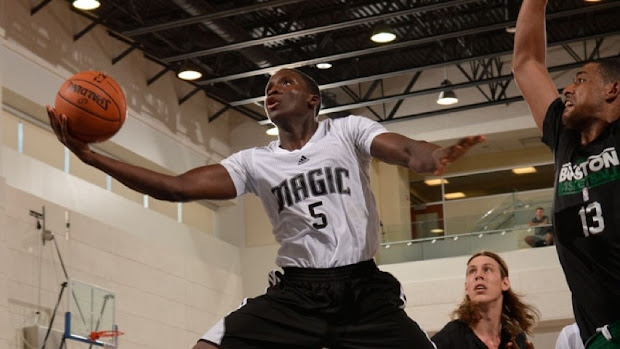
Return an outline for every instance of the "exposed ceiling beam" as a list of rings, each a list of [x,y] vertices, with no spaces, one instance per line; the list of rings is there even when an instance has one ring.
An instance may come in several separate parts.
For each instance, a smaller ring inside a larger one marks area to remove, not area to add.
[[[403,100],[408,98],[425,95],[437,93],[446,88],[444,87],[441,86],[395,95],[367,100],[356,103],[347,104],[321,110],[319,114],[324,114],[355,109],[368,106]],[[504,75],[498,77],[463,83],[450,85],[451,90],[455,90],[498,82],[512,79],[512,75]]]
[[[364,49],[299,61],[260,69],[203,80],[197,83],[202,85],[206,85],[240,79],[264,74],[268,74],[281,69],[303,67],[326,61],[334,62],[342,59],[351,58],[392,50],[455,38],[467,35],[478,34],[503,29],[515,21],[509,21],[491,25],[448,33],[422,38],[399,42],[387,45],[372,47]],[[597,11],[612,9],[620,6],[620,0],[619,2],[607,3],[583,8],[564,11],[548,15],[547,20],[560,18]],[[611,33],[606,33],[605,35],[615,34],[618,31]]]
[[[371,23],[399,16],[404,16],[422,12],[431,11],[440,9],[480,1],[478,0],[454,0],[443,3],[435,4],[389,13],[366,17],[348,21],[286,33],[222,46],[178,55],[165,58],[162,60],[169,62],[210,55],[249,47],[273,42],[295,38],[331,31],[342,29],[363,24]]]
[[[170,29],[212,20],[235,16],[236,15],[245,14],[272,7],[278,7],[301,2],[305,0],[273,0],[275,1],[270,1],[230,10],[207,14],[183,19],[146,27],[139,28],[122,32],[122,34],[131,37],[164,30]]]
[[[379,122],[394,122],[401,121],[407,119],[413,119],[433,116],[446,114],[481,108],[496,105],[503,104],[507,104],[524,100],[523,96],[516,96],[514,97],[506,98],[501,100],[489,101],[467,105],[463,105],[446,109],[442,109],[425,112],[398,117]]]
[[[405,119],[419,118],[440,115],[496,105],[510,103],[523,100],[523,96],[504,97],[495,100],[466,105],[462,105],[450,108],[439,109],[420,113],[403,116],[384,119],[380,119],[379,122],[399,121]],[[331,113],[339,112],[393,101],[400,101],[408,98],[435,93],[441,90],[441,87],[437,87],[418,91],[385,97],[331,108],[325,108],[320,111],[320,115]],[[498,77],[453,85],[451,87],[455,89],[471,87],[484,84],[495,83],[512,79],[512,75],[504,75]],[[547,68],[549,72],[556,72],[569,70],[581,66],[584,62],[579,62]],[[620,55],[610,56],[611,57],[620,57]]]
[[[445,66],[470,62],[476,60],[492,58],[512,54],[512,49],[511,51],[507,51],[480,56],[464,58],[464,59],[443,62],[441,63],[411,68],[382,74],[366,76],[353,79],[343,80],[327,84],[319,85],[320,89],[323,90],[361,83],[369,81],[373,81],[379,79],[384,79],[417,72],[438,68]],[[559,46],[571,43],[590,40],[597,39],[613,35],[619,35],[620,31],[616,31],[612,33],[599,34],[591,36],[567,40],[559,42],[549,43],[549,47]],[[228,103],[232,106],[236,106],[250,104],[263,101],[264,97],[262,95]]]
[[[325,114],[354,109],[379,104],[402,100],[413,97],[437,93],[446,87],[439,86],[422,90],[379,98],[339,106],[330,108],[326,108],[320,111],[320,114]],[[513,80],[513,74],[509,74],[496,77],[457,84],[450,85],[450,88],[454,90],[502,82],[508,80]],[[556,72],[570,70],[581,66],[584,62],[579,62],[547,68],[549,72]]]

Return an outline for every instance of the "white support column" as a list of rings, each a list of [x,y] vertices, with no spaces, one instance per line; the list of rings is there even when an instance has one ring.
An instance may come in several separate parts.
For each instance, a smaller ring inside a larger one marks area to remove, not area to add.
[[[376,177],[371,179],[377,183],[373,185],[373,188],[381,220],[383,225],[383,231],[384,235],[382,240],[389,241],[398,241],[411,239],[411,225],[410,202],[408,175],[408,170],[405,168],[380,162],[375,163],[376,173]]]

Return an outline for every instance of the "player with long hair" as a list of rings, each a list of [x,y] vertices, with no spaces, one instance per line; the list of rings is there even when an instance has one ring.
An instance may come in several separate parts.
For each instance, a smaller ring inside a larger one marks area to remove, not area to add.
[[[522,301],[520,296],[515,293],[511,287],[508,268],[504,260],[494,252],[482,251],[471,256],[467,263],[464,299],[453,313],[454,320],[449,323],[432,338],[438,349],[466,349],[487,348],[491,349],[518,348],[522,349],[533,348],[532,344],[526,339],[526,333],[530,333],[539,317],[538,310]]]

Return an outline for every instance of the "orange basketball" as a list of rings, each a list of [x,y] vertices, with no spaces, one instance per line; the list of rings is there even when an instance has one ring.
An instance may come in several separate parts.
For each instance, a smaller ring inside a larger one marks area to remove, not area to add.
[[[58,114],[65,114],[67,118],[69,133],[74,137],[86,143],[102,142],[110,138],[119,131],[125,120],[127,112],[126,98],[120,85],[108,75],[95,71],[84,71],[76,74],[65,81],[58,91],[55,101],[55,107]]]

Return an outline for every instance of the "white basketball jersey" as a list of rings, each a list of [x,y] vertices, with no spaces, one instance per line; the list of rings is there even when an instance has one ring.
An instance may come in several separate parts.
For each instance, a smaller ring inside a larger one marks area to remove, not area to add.
[[[320,122],[315,134],[302,149],[291,151],[279,148],[280,141],[273,141],[268,146],[252,148],[235,153],[221,163],[228,171],[235,185],[238,195],[251,192],[260,198],[272,224],[276,240],[280,244],[276,264],[281,267],[328,268],[353,264],[373,257],[378,247],[379,218],[370,185],[369,168],[371,158],[370,147],[374,137],[387,131],[382,125],[362,116],[350,116],[334,120],[328,119]]]

